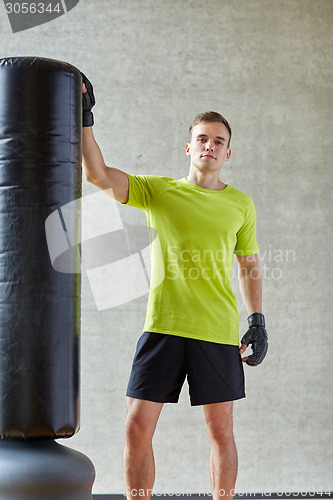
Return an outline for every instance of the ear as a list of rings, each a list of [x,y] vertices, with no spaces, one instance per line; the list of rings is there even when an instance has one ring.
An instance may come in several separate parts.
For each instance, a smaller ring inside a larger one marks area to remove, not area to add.
[[[225,159],[224,161],[228,161],[230,158],[231,154],[231,150],[232,149],[228,148]]]
[[[191,156],[190,149],[190,145],[188,142],[185,147],[186,153],[187,156]]]

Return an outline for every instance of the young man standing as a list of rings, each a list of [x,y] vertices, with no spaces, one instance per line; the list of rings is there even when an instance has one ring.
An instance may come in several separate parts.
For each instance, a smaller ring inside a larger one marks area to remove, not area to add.
[[[196,117],[190,128],[190,139],[185,152],[190,158],[190,167],[188,175],[179,180],[158,176],[135,176],[106,166],[92,131],[93,120],[91,109],[95,102],[91,83],[83,76],[83,159],[86,179],[101,189],[112,189],[114,198],[121,203],[130,205],[145,211],[149,227],[156,231],[161,249],[157,253],[152,245],[152,284],[155,276],[163,267],[164,279],[157,285],[151,286],[143,335],[138,342],[127,391],[127,414],[125,426],[124,474],[126,491],[129,499],[139,496],[150,497],[154,483],[155,473],[152,439],[162,407],[167,402],[177,402],[184,381],[187,376],[192,405],[202,405],[211,446],[210,475],[214,500],[220,497],[233,495],[237,472],[237,454],[233,433],[233,401],[244,397],[244,378],[242,361],[253,366],[260,364],[266,355],[268,345],[264,319],[261,309],[261,276],[257,257],[256,224],[255,208],[251,198],[221,181],[219,177],[222,165],[230,158],[231,129],[226,119],[216,112],[204,113]],[[239,344],[237,303],[231,287],[233,254],[237,255],[240,289],[247,310],[249,328]],[[249,356],[240,357],[250,343],[254,352]]]

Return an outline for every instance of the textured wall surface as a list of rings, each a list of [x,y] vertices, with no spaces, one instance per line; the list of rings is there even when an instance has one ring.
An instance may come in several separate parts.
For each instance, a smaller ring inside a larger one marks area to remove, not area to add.
[[[264,280],[264,309],[270,341],[269,354],[263,365],[255,369],[246,367],[247,399],[235,403],[235,430],[239,455],[238,492],[315,491],[332,489],[332,367],[331,358],[332,297],[333,69],[333,0],[186,0],[81,0],[68,14],[43,25],[13,35],[2,2],[0,6],[0,38],[1,56],[34,55],[67,61],[79,67],[93,82],[97,100],[95,134],[108,164],[133,173],[151,173],[179,178],[187,174],[189,164],[184,151],[189,123],[197,113],[212,109],[226,115],[233,129],[232,158],[221,173],[221,180],[253,196],[257,209],[260,257]],[[125,389],[136,342],[144,322],[147,293],[126,303],[97,310],[95,295],[83,269],[82,328],[82,414],[80,433],[64,443],[85,453],[93,460],[97,472],[94,493],[121,493],[123,489],[122,473],[123,421],[125,414]],[[201,408],[190,408],[185,386],[179,404],[164,407],[154,440],[157,466],[156,492],[208,493],[210,489],[208,470],[209,447]],[[116,213],[103,198],[84,214],[84,229],[119,216],[123,227],[135,227],[145,224],[145,216],[135,209],[120,206]],[[90,266],[106,264],[111,253],[116,254],[117,240],[106,237],[85,251]],[[242,304],[236,278],[233,285],[239,298],[240,333],[246,328],[246,312]],[[134,232],[128,245],[143,247],[142,232]],[[84,181],[85,196],[98,191]],[[133,252],[125,248],[118,251],[118,260]],[[101,280],[102,293],[108,294],[108,286]]]

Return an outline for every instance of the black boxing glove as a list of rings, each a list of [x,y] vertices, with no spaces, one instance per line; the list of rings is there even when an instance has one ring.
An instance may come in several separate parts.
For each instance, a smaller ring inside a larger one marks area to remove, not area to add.
[[[82,127],[94,126],[94,119],[93,114],[91,110],[95,103],[95,98],[93,90],[93,86],[86,76],[81,72],[82,77],[82,81],[85,85],[87,92],[84,94],[82,94]]]
[[[241,340],[241,342],[247,345],[252,344],[252,349],[253,353],[249,357],[246,363],[251,366],[256,366],[260,364],[264,359],[266,355],[268,348],[268,337],[267,332],[265,328],[265,319],[263,314],[259,313],[252,313],[248,318],[248,324],[249,328]]]

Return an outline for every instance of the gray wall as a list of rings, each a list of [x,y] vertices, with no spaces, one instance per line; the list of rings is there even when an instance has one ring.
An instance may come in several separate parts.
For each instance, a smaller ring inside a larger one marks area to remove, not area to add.
[[[269,355],[263,366],[253,369],[246,367],[247,398],[235,404],[235,430],[239,454],[239,476],[237,486],[239,492],[314,491],[332,488],[332,371],[331,367],[332,289],[332,239],[333,127],[332,123],[333,101],[333,0],[208,0],[204,2],[179,0],[80,0],[79,5],[65,16],[33,29],[12,34],[2,2],[0,8],[0,36],[1,56],[35,55],[68,61],[82,69],[93,82],[97,98],[95,133],[108,164],[133,173],[152,173],[179,178],[187,174],[189,161],[184,152],[188,126],[196,113],[211,109],[219,111],[229,119],[233,129],[232,158],[223,171],[221,179],[254,197],[258,216],[258,236],[264,280],[264,307],[270,339]],[[125,408],[124,394],[135,344],[143,325],[147,294],[125,304],[99,311],[85,271],[83,272],[82,325],[82,416],[80,433],[64,443],[88,454],[98,471],[93,493],[119,493],[123,491],[121,462]],[[157,471],[156,492],[210,492],[207,462],[209,450],[201,408],[190,408],[185,388],[179,404],[165,407],[155,436]],[[119,207],[124,226],[136,226],[145,222],[143,213],[127,207]],[[108,212],[96,208],[83,217],[84,226],[108,219]],[[240,333],[246,329],[246,312],[239,299]],[[109,250],[104,241],[95,254],[106,263]],[[84,195],[96,192],[94,187],[84,182]]]

